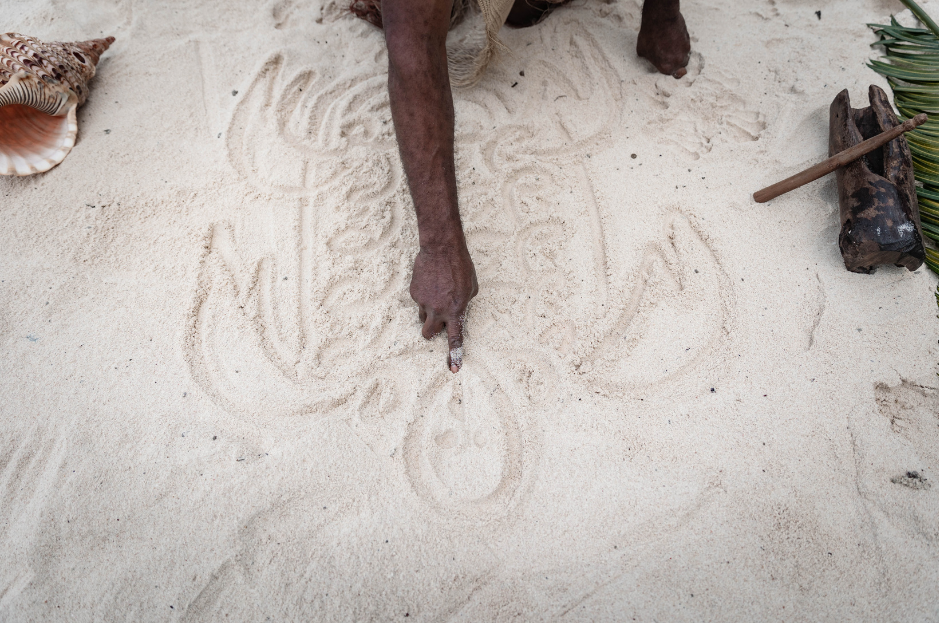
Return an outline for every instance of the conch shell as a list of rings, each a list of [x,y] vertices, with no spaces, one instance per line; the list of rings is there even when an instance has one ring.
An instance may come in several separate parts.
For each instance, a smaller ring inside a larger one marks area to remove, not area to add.
[[[77,134],[76,108],[87,100],[89,82],[96,72],[96,65],[101,55],[115,41],[113,37],[73,43],[44,43],[33,38],[13,33],[0,34],[0,175],[24,176],[47,171],[61,162],[74,145]]]

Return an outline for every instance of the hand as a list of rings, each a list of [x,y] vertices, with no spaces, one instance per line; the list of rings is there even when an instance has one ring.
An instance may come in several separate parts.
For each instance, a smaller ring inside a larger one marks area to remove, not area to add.
[[[669,74],[679,79],[687,73],[686,67],[690,57],[690,39],[683,16],[678,12],[656,11],[654,6],[648,11],[644,10],[637,45],[637,54],[647,59],[663,74]],[[651,3],[647,0],[646,5]]]
[[[449,347],[447,364],[452,373],[458,372],[462,364],[463,350],[463,326],[467,304],[479,292],[474,265],[464,244],[434,248],[422,248],[415,259],[409,293],[419,307],[419,317],[423,325],[422,334],[425,339],[431,339],[446,327]]]

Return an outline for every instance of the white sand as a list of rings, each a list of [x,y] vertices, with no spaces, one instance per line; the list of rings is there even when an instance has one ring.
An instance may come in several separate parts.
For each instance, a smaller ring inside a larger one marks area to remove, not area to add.
[[[245,3],[0,1],[5,29],[54,40],[116,35],[79,117],[79,143],[63,164],[44,175],[0,182],[0,621],[97,620],[605,620],[922,621],[939,619],[939,485],[938,353],[934,275],[887,267],[870,276],[847,273],[838,254],[837,192],[830,177],[763,206],[749,194],[816,161],[827,152],[828,105],[843,87],[861,107],[868,83],[886,84],[864,65],[873,36],[865,26],[903,8],[893,0],[685,0],[694,51],[689,75],[680,81],[657,75],[634,52],[640,14],[639,0],[585,1],[559,11],[537,28],[502,32],[514,52],[475,89],[456,95],[461,206],[482,292],[468,311],[465,366],[455,377],[446,370],[446,340],[423,341],[407,287],[417,237],[384,92],[386,56],[381,33],[322,0]]]

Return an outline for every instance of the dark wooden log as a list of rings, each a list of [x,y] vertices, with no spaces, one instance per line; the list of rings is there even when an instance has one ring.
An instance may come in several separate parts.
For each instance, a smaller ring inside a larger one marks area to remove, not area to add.
[[[910,150],[905,138],[901,135],[837,170],[837,180],[842,228],[839,237],[839,247],[847,269],[852,272],[871,273],[878,264],[894,264],[914,271],[921,266],[925,258]],[[835,155],[885,131],[900,125],[883,90],[873,84],[869,88],[870,107],[852,110],[847,89],[836,96],[830,108],[829,155]]]

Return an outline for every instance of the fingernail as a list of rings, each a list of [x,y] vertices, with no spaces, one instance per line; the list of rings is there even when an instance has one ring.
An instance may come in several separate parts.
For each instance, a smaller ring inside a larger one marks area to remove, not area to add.
[[[449,353],[449,358],[451,371],[456,372],[459,370],[462,364],[463,356],[464,354],[463,347],[456,347],[458,348],[451,349]]]

